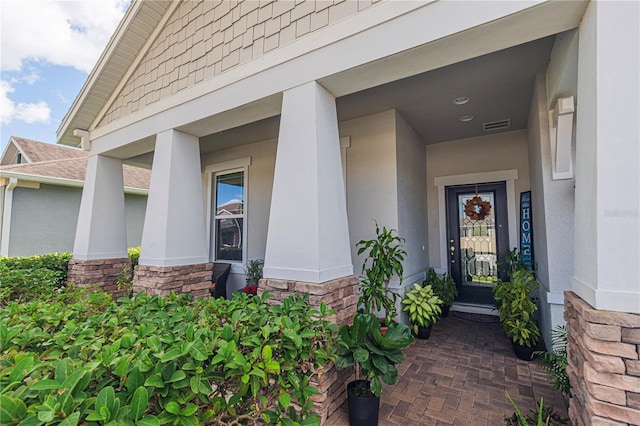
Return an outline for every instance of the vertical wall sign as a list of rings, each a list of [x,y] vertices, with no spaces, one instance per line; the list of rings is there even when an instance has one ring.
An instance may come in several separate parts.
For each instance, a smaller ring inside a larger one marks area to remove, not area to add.
[[[520,193],[520,251],[522,260],[528,267],[532,269],[534,264],[532,230],[531,191],[529,191]]]

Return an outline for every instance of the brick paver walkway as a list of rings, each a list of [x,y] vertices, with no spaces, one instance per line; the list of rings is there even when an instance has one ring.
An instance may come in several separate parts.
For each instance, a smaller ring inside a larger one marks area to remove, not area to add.
[[[526,415],[543,396],[545,405],[553,405],[563,417],[567,417],[567,409],[561,394],[548,383],[544,372],[535,361],[527,362],[519,360],[515,357],[510,343],[496,317],[464,314],[452,312],[448,317],[440,320],[433,328],[431,336],[428,340],[417,340],[404,351],[405,360],[399,367],[399,378],[395,386],[384,386],[380,404],[380,425],[402,425],[406,426],[431,425],[499,426],[504,424],[504,418],[511,415],[514,410],[506,398],[507,391]],[[348,425],[348,408],[346,402],[327,422],[327,426],[339,426]]]

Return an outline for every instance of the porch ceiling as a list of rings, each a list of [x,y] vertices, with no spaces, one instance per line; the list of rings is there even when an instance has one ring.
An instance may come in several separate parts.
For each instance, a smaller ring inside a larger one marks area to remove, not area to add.
[[[546,71],[552,48],[554,35],[406,78],[341,97],[337,99],[338,121],[344,121],[396,108],[424,141],[429,144],[484,135],[489,133],[484,130],[483,123],[511,119],[511,125],[507,129],[492,131],[496,133],[526,128],[535,76]],[[276,138],[278,133],[279,117],[272,117],[201,138],[201,152],[209,152],[241,144]],[[470,97],[470,101],[463,105],[455,105],[452,100],[462,96]],[[475,118],[468,122],[460,122],[459,117],[470,114]]]

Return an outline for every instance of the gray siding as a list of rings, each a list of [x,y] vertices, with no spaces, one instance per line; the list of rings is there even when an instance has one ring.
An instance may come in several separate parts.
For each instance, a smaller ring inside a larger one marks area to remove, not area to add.
[[[18,187],[14,189],[9,249],[9,256],[28,256],[56,252],[71,252],[73,247],[80,204],[82,189],[78,188],[41,184],[40,189],[31,189]],[[136,246],[140,244],[147,197],[127,194],[125,197],[127,222],[127,246]]]

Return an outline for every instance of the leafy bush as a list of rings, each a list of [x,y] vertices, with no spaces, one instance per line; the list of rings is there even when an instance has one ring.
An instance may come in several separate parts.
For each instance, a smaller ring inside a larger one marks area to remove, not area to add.
[[[132,298],[121,298],[116,305],[104,292],[67,288],[51,301],[9,302],[0,314],[0,424],[36,425],[119,424],[125,425],[195,424],[319,424],[318,417],[309,413],[312,404],[310,397],[318,391],[308,383],[313,374],[321,375],[323,366],[336,357],[332,341],[337,327],[324,319],[331,313],[322,306],[320,311],[311,310],[305,298],[298,296],[287,298],[280,307],[267,304],[268,294],[258,297],[236,294],[233,300],[208,298],[194,301],[189,295],[151,296],[141,293]]]
[[[553,384],[554,388],[558,390],[568,397],[571,396],[571,386],[567,372],[568,363],[566,345],[567,347],[567,332],[565,326],[559,326],[552,331],[552,352],[536,351],[533,356],[539,356],[538,360],[541,365],[547,372],[549,382]]]
[[[428,268],[425,280],[423,282],[423,286],[430,285],[433,289],[434,293],[442,300],[443,307],[451,306],[458,295],[458,291],[455,282],[450,274],[446,274],[441,277],[439,277],[433,268]]]
[[[51,254],[26,257],[0,257],[0,281],[2,285],[0,289],[0,306],[4,306],[11,301],[29,300],[36,296],[45,299],[49,298],[66,285],[67,267],[71,254],[67,253],[59,254]]]
[[[125,266],[119,274],[118,279],[116,283],[119,290],[125,290],[127,296],[132,297],[133,295],[133,284],[134,280],[135,268],[139,263],[140,251],[140,246],[128,248],[128,256],[131,262],[131,266]]]
[[[519,269],[514,272],[510,282],[499,282],[492,290],[496,301],[500,320],[507,335],[514,342],[527,347],[532,347],[538,342],[541,336],[539,328],[534,319],[534,313],[538,308],[531,294],[539,288],[539,283],[535,279],[533,270]]]

